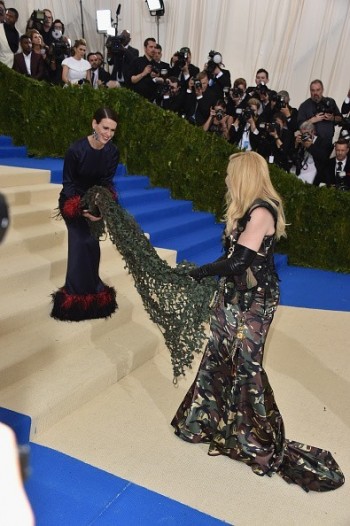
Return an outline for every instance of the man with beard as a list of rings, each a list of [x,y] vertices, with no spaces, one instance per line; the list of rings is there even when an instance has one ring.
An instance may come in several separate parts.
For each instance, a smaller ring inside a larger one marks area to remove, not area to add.
[[[335,127],[342,119],[340,112],[334,99],[323,96],[324,87],[322,81],[318,79],[311,81],[310,88],[310,98],[309,98],[301,104],[298,110],[298,126],[300,127],[301,123],[308,121],[315,126],[316,135],[326,140],[328,144],[330,153],[332,149],[332,143]]]

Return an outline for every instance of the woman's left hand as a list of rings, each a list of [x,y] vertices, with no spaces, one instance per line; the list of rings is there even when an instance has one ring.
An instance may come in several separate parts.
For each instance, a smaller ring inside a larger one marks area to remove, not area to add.
[[[91,214],[89,211],[85,210],[82,213],[83,217],[84,217],[94,222],[98,221],[102,219],[102,217],[97,217]]]

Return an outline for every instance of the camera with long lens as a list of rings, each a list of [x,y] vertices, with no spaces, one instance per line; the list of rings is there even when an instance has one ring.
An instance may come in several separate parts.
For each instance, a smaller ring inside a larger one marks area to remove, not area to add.
[[[180,69],[181,69],[186,66],[186,65],[188,61],[189,52],[188,48],[181,48],[179,51],[174,54],[177,58],[178,59],[176,64],[177,64]]]
[[[127,44],[126,37],[123,35],[110,36],[112,35],[108,36],[108,37],[105,45],[107,49],[109,54],[116,55],[123,55],[125,52],[125,45]]]
[[[335,106],[333,100],[327,97],[323,98],[322,98],[320,102],[316,104],[316,114],[319,113],[323,113],[334,114],[335,112]]]
[[[45,18],[45,14],[43,10],[34,10],[31,15],[30,18],[31,21],[33,21],[33,25],[37,27],[42,27],[44,24]]]

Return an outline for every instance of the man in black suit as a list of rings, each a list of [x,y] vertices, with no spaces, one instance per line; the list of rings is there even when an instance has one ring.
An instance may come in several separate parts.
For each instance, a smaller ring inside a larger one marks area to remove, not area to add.
[[[14,57],[13,70],[37,80],[43,80],[45,77],[45,63],[42,55],[32,52],[32,43],[30,37],[26,35],[22,35],[20,38],[20,44],[22,49],[22,53],[17,53]]]
[[[91,52],[87,55],[87,59],[91,66],[91,81],[92,87],[96,89],[102,86],[106,86],[111,79],[111,75],[100,65],[100,60],[96,53]]]
[[[111,42],[115,42],[116,46],[107,46],[108,52],[107,58],[108,64],[112,65],[113,67],[111,75],[111,79],[119,82],[120,86],[130,86],[130,82],[129,69],[132,62],[139,57],[139,50],[130,45],[131,37],[129,30],[124,30],[116,37],[112,37]],[[118,39],[113,41],[113,38]]]
[[[162,84],[164,81],[155,65],[154,57],[156,48],[156,41],[153,37],[149,37],[144,42],[144,56],[136,58],[131,64],[129,69],[130,87],[136,92],[147,99],[151,102],[154,102],[157,97],[159,84]]]
[[[335,156],[331,158],[325,163],[322,181],[325,184],[330,187],[335,187],[341,190],[350,190],[350,167],[349,144],[347,140],[341,138],[336,141],[334,146]]]

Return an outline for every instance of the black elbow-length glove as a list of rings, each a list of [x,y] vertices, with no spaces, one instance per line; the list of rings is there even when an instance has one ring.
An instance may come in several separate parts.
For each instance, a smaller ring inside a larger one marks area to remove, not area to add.
[[[257,252],[237,243],[232,256],[223,260],[219,260],[212,263],[201,266],[190,271],[189,275],[198,282],[205,277],[216,275],[220,276],[241,275],[251,264],[256,256]]]

